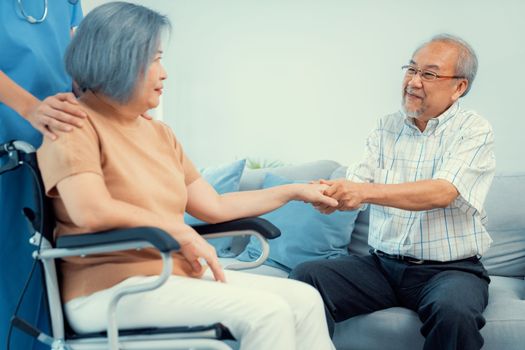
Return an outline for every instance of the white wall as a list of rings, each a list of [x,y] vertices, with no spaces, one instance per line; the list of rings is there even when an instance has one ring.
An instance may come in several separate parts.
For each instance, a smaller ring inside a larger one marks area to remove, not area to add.
[[[164,120],[170,124],[185,146],[187,153],[200,167],[212,165],[247,156],[294,163],[318,159],[334,159],[345,165],[360,160],[365,138],[379,116],[399,109],[401,76],[400,66],[406,63],[416,46],[436,33],[447,32],[463,37],[476,49],[480,63],[478,75],[469,96],[463,99],[463,106],[477,110],[492,123],[496,136],[496,153],[499,171],[525,170],[525,159],[522,142],[525,125],[525,117],[521,101],[525,82],[525,47],[523,43],[525,31],[525,1],[517,0],[486,1],[480,0],[257,0],[143,0],[138,2],[156,9],[170,16],[174,29],[163,60],[169,75],[164,96]],[[82,0],[85,12],[106,0]]]

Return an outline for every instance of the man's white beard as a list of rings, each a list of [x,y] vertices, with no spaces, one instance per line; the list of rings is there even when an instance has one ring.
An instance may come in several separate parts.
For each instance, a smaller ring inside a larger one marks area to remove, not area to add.
[[[403,97],[402,104],[402,109],[406,116],[413,118],[417,118],[421,115],[423,114],[424,110],[423,108],[411,111],[407,110],[405,103],[405,97]]]

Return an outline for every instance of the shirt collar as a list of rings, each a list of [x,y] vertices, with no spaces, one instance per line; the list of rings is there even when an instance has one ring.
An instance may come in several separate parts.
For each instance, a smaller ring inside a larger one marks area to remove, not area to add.
[[[451,119],[456,115],[459,110],[459,101],[457,101],[453,104],[446,110],[441,114],[434,118],[430,119],[424,132],[426,134],[428,134],[434,130],[437,133],[443,130]],[[414,120],[415,118],[406,115],[406,113],[402,111],[402,112],[405,117],[405,124],[413,129],[419,130],[415,124]]]

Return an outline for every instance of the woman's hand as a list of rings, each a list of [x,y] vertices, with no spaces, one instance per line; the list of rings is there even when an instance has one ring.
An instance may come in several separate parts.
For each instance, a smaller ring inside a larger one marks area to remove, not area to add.
[[[322,203],[317,203],[314,205],[316,209],[325,214],[332,214],[335,210],[344,211],[350,211],[359,209],[362,204],[364,204],[364,199],[362,187],[363,184],[351,182],[351,181],[341,179],[339,180],[320,180],[318,184],[329,186],[323,193],[327,196],[336,199],[339,204],[334,207],[330,207]]]
[[[306,184],[297,184],[298,188],[298,194],[297,199],[302,201],[306,203],[311,203],[315,205],[320,205],[325,206],[329,208],[338,206],[338,202],[337,200],[326,195],[324,193],[329,187],[328,185],[319,183],[312,183]]]
[[[56,131],[62,131],[69,132],[75,127],[82,127],[82,119],[87,118],[87,113],[83,111],[75,97],[72,93],[61,93],[48,97],[41,102],[35,105],[28,113],[26,117],[33,127],[41,132],[45,136],[53,140],[57,138]]]
[[[204,259],[211,270],[216,281],[222,282],[226,282],[224,273],[217,256],[215,248],[211,245],[197,233],[192,230],[183,235],[179,235],[177,239],[181,245],[181,252],[191,265],[194,271],[198,273],[202,271],[202,266],[199,260]]]

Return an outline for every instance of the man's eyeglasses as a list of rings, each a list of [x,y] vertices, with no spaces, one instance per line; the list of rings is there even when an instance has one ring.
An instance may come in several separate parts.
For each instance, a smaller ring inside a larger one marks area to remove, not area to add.
[[[450,76],[440,75],[432,71],[419,69],[415,66],[411,65],[405,65],[401,67],[407,77],[413,77],[419,73],[422,80],[427,81],[433,81],[437,79],[464,79],[464,77],[460,76]]]

